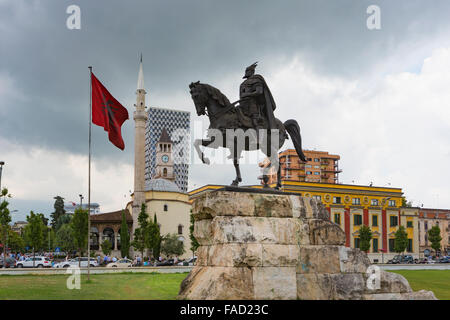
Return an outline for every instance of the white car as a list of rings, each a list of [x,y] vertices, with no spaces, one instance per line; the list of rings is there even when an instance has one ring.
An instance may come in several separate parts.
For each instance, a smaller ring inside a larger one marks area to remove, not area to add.
[[[63,261],[59,263],[57,263],[52,267],[57,268],[67,268],[71,266],[78,267],[79,265],[84,268],[88,266],[88,258],[86,257],[76,257],[78,258],[71,259],[67,261]],[[90,267],[96,267],[99,265],[98,264],[95,258],[90,258]],[[80,258],[81,260],[79,264],[79,262]]]
[[[195,256],[187,260],[177,263],[178,266],[193,266],[195,263],[197,259],[197,256]]]
[[[16,267],[19,268],[34,268],[32,267],[42,268],[46,267],[48,268],[52,267],[52,263],[48,257],[38,256],[37,256],[35,257],[26,258],[25,260],[16,262]]]
[[[106,265],[106,267],[117,267],[121,268],[132,267],[133,262],[131,260],[127,259],[121,259],[115,262],[112,262]]]

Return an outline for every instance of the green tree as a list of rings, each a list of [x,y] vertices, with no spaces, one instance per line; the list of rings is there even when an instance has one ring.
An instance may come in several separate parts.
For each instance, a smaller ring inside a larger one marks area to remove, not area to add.
[[[395,233],[394,250],[397,253],[402,253],[406,250],[408,243],[408,236],[404,226],[401,225]]]
[[[20,252],[24,251],[25,246],[25,242],[23,238],[18,234],[10,229],[9,231],[8,229],[8,239],[7,243],[12,252]]]
[[[29,216],[26,218],[28,223],[25,227],[24,233],[25,235],[25,240],[26,244],[32,248],[33,257],[35,257],[35,251],[43,248],[44,242],[44,235],[46,227],[43,223],[41,216],[31,211]],[[35,263],[33,260],[33,268]]]
[[[411,201],[407,201],[405,197],[402,197],[402,207],[412,207],[412,203]]]
[[[182,255],[185,251],[185,250],[183,242],[178,239],[178,235],[176,234],[168,234],[162,238],[161,247],[161,252],[167,256],[167,257],[178,256]]]
[[[78,250],[81,258],[87,246],[88,234],[88,211],[79,208],[75,210],[71,223],[71,225],[75,242],[75,245]],[[80,267],[81,260],[79,260],[79,265]]]
[[[56,246],[60,247],[62,251],[66,252],[67,254],[71,253],[76,249],[74,235],[73,237],[73,232],[72,228],[70,224],[65,224],[60,227],[56,233],[55,238]]]
[[[1,201],[0,206],[0,226],[2,238],[1,240],[2,244],[6,244],[6,240],[9,228],[9,224],[11,220],[10,212],[8,208],[9,202],[5,200],[8,195],[8,189],[5,188],[1,190],[2,203]],[[3,249],[4,257],[6,257],[6,245],[3,245]]]
[[[109,255],[111,253],[112,249],[111,250],[112,244],[110,240],[106,239],[102,242],[101,247],[102,251],[105,255]]]
[[[142,204],[140,213],[139,214],[138,219],[138,223],[139,227],[135,229],[132,244],[135,250],[141,252],[142,257],[143,257],[145,248],[148,248],[148,237],[149,239],[148,230],[149,223],[148,220],[149,216],[146,212],[146,205]]]
[[[365,225],[362,225],[359,230],[359,239],[360,237],[359,248],[360,250],[366,252],[370,249],[370,242],[372,238],[372,233],[371,228]]]
[[[72,216],[73,215],[67,214],[63,214],[65,215],[60,216],[57,221],[54,228],[54,229],[56,233],[59,229],[59,228],[65,224],[69,224],[71,222]]]
[[[160,229],[159,228],[157,221],[156,215],[155,213],[153,221],[150,221],[148,228],[149,239],[148,243],[151,250],[154,258],[157,259],[159,258],[159,249],[161,241]]]
[[[194,226],[195,222],[193,214],[191,212],[190,217],[190,232],[189,236],[191,241],[191,245],[190,249],[193,253],[193,255],[200,245],[197,240],[194,236]]]
[[[121,248],[120,249],[122,258],[127,257],[129,257],[130,239],[130,237],[128,229],[128,225],[126,221],[125,211],[122,211],[122,220],[120,236],[120,244]]]
[[[60,197],[61,196],[57,196],[53,198],[55,199],[54,207],[55,211],[52,213],[51,214],[51,219],[52,217],[51,224],[52,228],[55,228],[56,223],[60,217],[66,213],[64,207],[64,198]]]
[[[436,256],[438,253],[438,249],[439,251],[441,247],[441,243],[442,238],[440,234],[440,229],[438,225],[434,225],[428,232],[428,238],[431,243],[432,250],[433,249],[434,249],[436,253]]]

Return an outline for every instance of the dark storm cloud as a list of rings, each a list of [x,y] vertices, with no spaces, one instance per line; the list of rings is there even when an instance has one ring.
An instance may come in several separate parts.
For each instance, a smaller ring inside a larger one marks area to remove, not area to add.
[[[356,78],[390,55],[404,42],[427,37],[448,27],[447,16],[450,6],[448,1],[396,1],[297,1],[236,1],[181,0],[177,1],[60,1],[12,1],[0,1],[0,76],[9,75],[16,89],[16,94],[0,101],[0,136],[24,145],[37,145],[84,154],[87,150],[88,102],[89,93],[88,66],[92,65],[96,74],[116,98],[127,107],[131,118],[123,127],[127,152],[133,148],[133,125],[132,114],[138,67],[138,53],[144,53],[145,84],[150,94],[149,104],[176,108],[189,107],[170,105],[172,93],[187,92],[187,84],[196,80],[212,83],[232,74],[238,80],[246,66],[258,60],[268,70],[298,55],[318,73]],[[105,142],[106,136],[102,128],[94,127],[94,145],[96,155],[120,155],[122,161],[132,162],[132,152],[119,153],[111,144]],[[382,12],[382,31],[369,31],[366,27],[366,7],[371,4],[380,5]],[[74,3],[81,7],[81,30],[67,30],[66,25],[66,7]]]

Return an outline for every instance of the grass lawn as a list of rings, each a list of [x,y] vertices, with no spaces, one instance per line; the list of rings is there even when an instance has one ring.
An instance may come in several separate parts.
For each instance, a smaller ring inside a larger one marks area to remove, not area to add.
[[[153,299],[158,300],[171,300],[176,298],[182,281],[188,273],[163,274],[151,273],[117,273],[115,274],[101,274],[91,275],[91,283],[87,283],[87,275],[81,275],[81,290],[69,290],[66,286],[68,275],[0,275],[0,300],[9,299],[27,299],[64,300],[77,299],[92,300],[96,299],[103,300],[109,300],[113,299],[128,300]],[[414,292],[422,289],[433,291],[438,299],[450,300],[450,270],[392,270],[388,272],[395,272],[404,276],[409,282]]]
[[[0,275],[0,300],[13,299],[29,300],[34,299],[54,300],[58,299],[65,300],[77,299],[92,300],[96,299],[103,300],[121,299],[122,300],[138,300],[142,299],[169,300],[175,299],[178,293],[181,282],[187,275],[187,273],[158,274],[156,273],[118,273],[114,274],[99,274],[91,275],[91,282],[87,284],[87,275],[81,275],[81,290],[74,289],[72,290],[67,289],[66,284],[69,275]]]
[[[441,300],[450,300],[450,270],[386,270],[388,271],[397,273],[403,275],[409,282],[411,286],[414,291],[422,290],[429,290],[433,291],[436,297]]]

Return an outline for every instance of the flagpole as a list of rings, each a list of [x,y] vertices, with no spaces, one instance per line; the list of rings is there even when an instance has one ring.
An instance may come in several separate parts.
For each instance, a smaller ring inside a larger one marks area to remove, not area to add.
[[[91,201],[90,197],[91,193],[91,135],[92,113],[92,66],[89,66],[90,73],[90,77],[89,81],[90,85],[90,91],[89,118],[89,150],[88,173],[88,236],[87,247],[88,245],[87,252],[88,252],[87,277],[88,281],[90,281],[90,205]]]

